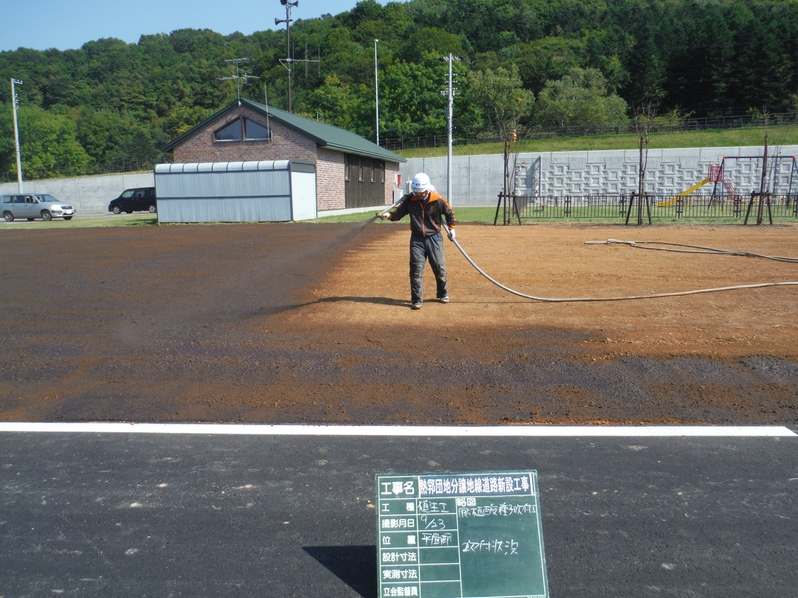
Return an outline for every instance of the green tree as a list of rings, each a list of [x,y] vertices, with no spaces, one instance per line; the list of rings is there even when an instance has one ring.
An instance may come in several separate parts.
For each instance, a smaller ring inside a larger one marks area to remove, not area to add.
[[[381,100],[380,105],[381,128],[387,136],[407,137],[435,135],[446,129],[446,98],[440,93],[448,75],[448,66],[435,55],[431,55],[421,64],[398,62],[386,68],[380,83]]]
[[[353,131],[363,130],[361,123],[361,116],[364,110],[365,89],[342,82],[336,75],[330,75],[325,80],[324,84],[316,90],[308,100],[311,110],[317,114],[321,120],[330,124]]]
[[[89,169],[92,160],[76,139],[77,128],[74,122],[64,115],[48,112],[36,106],[22,106],[18,111],[22,171],[25,179],[36,179],[85,174]],[[4,165],[8,172],[16,173],[16,161],[13,143],[0,146],[0,164]],[[13,139],[13,120],[9,110],[3,112],[0,124],[3,138]]]
[[[571,70],[569,74],[557,81],[548,81],[538,97],[535,113],[536,122],[545,126],[563,126],[587,124],[614,124],[627,120],[626,113],[628,107],[625,101],[615,94],[608,94],[606,82],[601,72],[595,69],[576,69]]]
[[[102,164],[110,160],[110,155],[117,151],[130,136],[132,131],[137,126],[134,118],[109,110],[102,110],[96,111],[89,108],[81,109],[77,121],[77,139],[90,157],[98,164]]]
[[[584,45],[583,40],[560,37],[547,37],[522,45],[519,49],[519,54],[516,62],[525,87],[538,94],[543,88],[546,81],[559,79],[565,75],[572,69],[582,66],[584,61]]]
[[[400,58],[408,63],[422,63],[426,56],[442,57],[451,53],[461,57],[464,53],[460,37],[437,27],[432,28],[422,28],[409,35],[399,54]]]

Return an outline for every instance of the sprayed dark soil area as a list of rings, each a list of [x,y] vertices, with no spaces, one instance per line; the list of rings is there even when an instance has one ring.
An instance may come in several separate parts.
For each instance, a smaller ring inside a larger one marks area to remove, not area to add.
[[[0,231],[0,421],[81,421],[414,424],[649,423],[798,424],[798,287],[786,286],[650,300],[591,303],[540,303],[509,295],[480,276],[450,242],[446,242],[452,301],[448,306],[435,302],[431,271],[424,283],[429,298],[421,311],[409,310],[407,224],[278,224]],[[535,296],[565,297],[634,295],[798,279],[798,265],[754,258],[661,253],[614,245],[585,245],[585,241],[613,238],[677,242],[774,255],[798,256],[798,226],[610,227],[565,225],[509,227],[460,225],[457,239],[481,267],[505,285]]]

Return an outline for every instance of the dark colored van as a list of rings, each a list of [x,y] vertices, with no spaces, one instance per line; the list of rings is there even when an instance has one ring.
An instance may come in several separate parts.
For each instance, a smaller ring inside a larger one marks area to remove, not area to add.
[[[157,204],[155,187],[144,187],[125,190],[119,197],[111,201],[108,207],[108,211],[118,215],[123,212],[130,213],[137,211],[146,211],[153,213],[157,213]]]

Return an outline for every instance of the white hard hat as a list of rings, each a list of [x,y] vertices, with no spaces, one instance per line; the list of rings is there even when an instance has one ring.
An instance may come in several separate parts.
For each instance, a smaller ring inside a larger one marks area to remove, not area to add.
[[[414,193],[422,193],[431,190],[432,188],[429,177],[424,172],[416,174],[411,183],[411,191]]]

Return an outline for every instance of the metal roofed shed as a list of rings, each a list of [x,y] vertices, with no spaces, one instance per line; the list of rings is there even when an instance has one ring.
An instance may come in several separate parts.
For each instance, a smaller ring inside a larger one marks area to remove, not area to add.
[[[190,163],[283,160],[302,160],[316,164],[317,206],[319,213],[329,213],[341,210],[357,210],[388,206],[395,201],[394,195],[399,186],[399,166],[405,159],[350,131],[249,100],[240,97],[171,141],[162,150],[173,153],[170,161],[177,163]],[[254,134],[250,136],[250,125],[255,125]]]
[[[317,216],[316,192],[316,167],[312,162],[300,160],[264,160],[257,161],[160,164],[155,166],[154,175],[158,207],[158,220],[163,223],[172,222],[190,223],[203,222],[274,222],[312,219]]]

